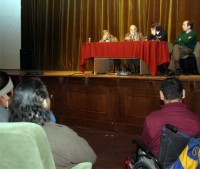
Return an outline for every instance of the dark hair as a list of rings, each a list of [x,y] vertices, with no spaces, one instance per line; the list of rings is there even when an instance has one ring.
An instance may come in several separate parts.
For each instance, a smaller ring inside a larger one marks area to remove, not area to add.
[[[6,72],[0,71],[0,90],[1,90],[8,84],[9,80],[9,76]]]
[[[160,24],[158,23],[152,23],[151,28],[155,28],[157,30],[155,31],[160,31],[162,28]]]
[[[186,20],[187,22],[187,26],[190,26],[190,29],[193,29],[193,22],[190,20]]]
[[[21,121],[27,122],[31,122],[43,125],[44,123],[49,121],[49,112],[44,109],[43,104],[43,99],[49,98],[48,97],[48,92],[46,87],[42,81],[40,79],[36,78],[29,78],[31,79],[26,79],[20,82],[15,89],[12,102],[9,107],[11,114],[10,121],[13,122],[23,122]]]
[[[162,91],[164,96],[166,100],[181,99],[182,99],[183,93],[182,94],[183,90],[183,86],[180,80],[174,77],[172,78],[167,78],[162,82],[161,87],[161,91]]]

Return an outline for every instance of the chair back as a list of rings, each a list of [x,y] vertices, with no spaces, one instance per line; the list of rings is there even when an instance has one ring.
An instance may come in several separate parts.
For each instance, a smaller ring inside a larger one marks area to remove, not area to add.
[[[195,52],[193,52],[195,56],[198,69],[198,72],[200,72],[200,42],[198,41],[195,46],[194,51]]]
[[[178,130],[177,128],[171,125],[167,124],[163,129],[162,132],[160,144],[159,153],[158,159],[162,167],[165,168],[174,162],[179,156],[179,155],[186,146],[189,141],[189,140],[191,137],[179,131]]]
[[[5,169],[55,169],[55,165],[52,154],[50,146],[45,132],[42,127],[38,125],[33,123],[22,122],[18,122],[16,123],[0,123],[0,168]]]
[[[181,58],[180,59],[180,66],[183,74],[187,75],[187,74],[191,75],[189,74],[195,75],[199,74],[199,73],[197,65],[196,59],[194,54],[187,54],[189,55],[185,55]]]

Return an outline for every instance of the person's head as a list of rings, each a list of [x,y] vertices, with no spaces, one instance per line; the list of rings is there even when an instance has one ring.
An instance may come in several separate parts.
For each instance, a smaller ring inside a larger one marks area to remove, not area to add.
[[[136,32],[137,32],[137,27],[135,25],[131,25],[129,29],[130,30],[130,34],[131,32],[132,34]]]
[[[6,72],[0,71],[0,106],[5,107],[3,108],[7,108],[9,105],[12,99],[13,91],[13,85],[12,81],[10,77]]]
[[[110,35],[110,32],[107,30],[103,30],[103,37],[105,35],[106,36]]]
[[[158,23],[153,23],[151,26],[151,30],[160,31],[161,31],[162,28],[160,24]]]
[[[164,103],[175,102],[182,102],[182,99],[185,98],[185,89],[184,91],[183,86],[180,80],[174,77],[170,78],[167,78],[163,81],[161,85],[160,96],[161,100],[165,101],[164,102]]]
[[[31,79],[26,79],[20,82],[17,86],[14,92],[12,103],[11,103],[9,108],[11,113],[11,116],[10,121],[13,122],[21,122],[21,121],[37,123],[38,124],[43,125],[44,122],[49,122],[49,112],[46,110],[45,105],[47,103],[47,99],[49,98],[47,89],[45,85],[40,79],[36,78],[29,78]]]
[[[186,20],[183,22],[182,29],[183,27],[183,31],[187,31],[192,30],[193,26],[193,25],[192,21],[188,20]]]

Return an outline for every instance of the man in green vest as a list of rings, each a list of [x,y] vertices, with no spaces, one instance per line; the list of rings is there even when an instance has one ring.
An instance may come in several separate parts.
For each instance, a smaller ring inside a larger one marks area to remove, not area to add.
[[[169,70],[167,73],[167,75],[171,76],[174,75],[181,75],[182,73],[180,68],[180,64],[179,61],[182,56],[188,55],[193,53],[197,40],[197,35],[193,30],[192,32],[193,24],[190,20],[186,20],[183,22],[182,29],[183,27],[183,32],[181,32],[179,36],[176,38],[174,48],[173,46],[173,50],[170,63],[168,68]]]

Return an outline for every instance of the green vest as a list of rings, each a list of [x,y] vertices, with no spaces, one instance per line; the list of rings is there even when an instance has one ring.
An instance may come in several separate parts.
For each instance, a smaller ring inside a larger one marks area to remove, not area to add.
[[[183,32],[176,38],[175,43],[180,45],[185,46],[192,50],[193,52],[197,41],[197,34],[195,32],[191,31],[188,33],[186,33],[185,31]]]

